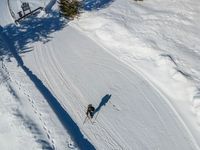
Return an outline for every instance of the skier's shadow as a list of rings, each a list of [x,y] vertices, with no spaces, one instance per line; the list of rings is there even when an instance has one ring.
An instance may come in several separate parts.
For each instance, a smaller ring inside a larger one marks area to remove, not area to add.
[[[94,115],[98,112],[99,112],[103,105],[104,106],[105,106],[107,102],[108,102],[112,95],[110,94],[106,94],[102,99],[98,106],[95,110],[93,114]]]

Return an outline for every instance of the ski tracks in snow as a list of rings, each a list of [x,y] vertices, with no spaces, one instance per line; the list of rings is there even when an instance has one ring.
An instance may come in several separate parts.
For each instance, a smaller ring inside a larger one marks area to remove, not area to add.
[[[53,144],[49,144],[43,136],[43,132],[42,131],[38,125],[33,119],[28,110],[25,114],[25,110],[24,108],[26,104],[22,95],[24,94],[26,95],[25,91],[20,82],[18,84],[17,80],[13,79],[13,77],[12,72],[8,72],[10,71],[4,63],[3,64],[2,62],[3,66],[0,70],[2,71],[0,73],[2,78],[4,78],[2,84],[4,84],[8,91],[11,95],[13,97],[9,101],[5,102],[6,99],[9,99],[10,96],[5,97],[1,97],[1,101],[2,105],[5,105],[3,109],[7,109],[7,114],[11,113],[10,115],[12,122],[10,122],[14,127],[18,124],[19,127],[17,127],[19,131],[17,131],[16,135],[15,135],[18,142],[22,143],[24,141],[21,141],[23,138],[21,134],[24,133],[23,137],[24,136],[28,133],[30,133],[27,138],[30,138],[29,141],[33,140],[40,145],[41,148],[46,149],[52,150],[54,149]],[[34,109],[34,104],[32,100],[32,106]],[[31,147],[35,144],[33,144],[29,146]],[[37,113],[37,110],[33,110],[36,111]],[[16,70],[13,68],[12,68],[12,69]],[[16,144],[18,144],[17,141]],[[5,94],[0,94],[3,95]]]
[[[62,71],[64,69],[61,66],[54,57],[53,50],[51,47],[45,47],[45,45],[44,44],[42,49],[39,45],[39,42],[36,47],[34,48],[38,50],[34,53],[34,58],[36,62],[38,70],[40,70],[39,73],[40,74],[45,78],[46,83],[53,93],[54,91],[56,96],[57,94],[60,100],[61,99],[66,99],[70,94],[71,96],[65,101],[69,101],[67,103],[68,107],[66,108],[72,108],[70,114],[73,114],[80,123],[81,125],[85,116],[85,107],[88,103],[85,99],[84,97],[77,87],[75,87],[73,83],[68,79],[66,74]],[[102,124],[98,122],[98,125],[96,125],[89,127],[90,129],[96,131],[101,130],[101,133],[95,133],[93,132],[94,137],[98,140],[100,136],[103,141],[109,145],[111,149],[115,148],[116,149],[123,149],[124,146],[127,145],[125,141],[118,135],[118,140],[119,138],[121,142],[116,141],[113,135],[113,134],[117,135],[117,134],[114,130],[110,131],[110,127],[109,129],[104,128],[105,124]],[[57,83],[61,81],[63,85],[61,90],[55,90],[56,88],[60,88],[56,85],[54,79]],[[91,140],[89,135],[85,132],[83,133]],[[48,64],[48,68],[44,67]],[[78,106],[78,108],[74,108],[74,106]],[[108,65],[103,67],[108,67],[109,69]],[[80,111],[75,111],[78,109]],[[93,129],[91,128],[95,128],[95,130]],[[123,146],[121,145],[123,142]],[[64,88],[65,91],[63,91]],[[45,58],[47,59],[42,59]],[[97,64],[100,65],[102,64]]]
[[[37,104],[36,104],[34,99],[32,98],[31,97],[28,91],[25,90],[25,88],[23,88],[21,83],[15,80],[14,82],[15,82],[18,87],[19,91],[22,91],[19,93],[23,93],[26,97],[26,98],[31,106],[34,112],[34,113],[38,118],[41,121],[42,127],[44,130],[48,139],[51,143],[52,147],[52,149],[55,149],[54,139],[51,136],[51,132],[48,128],[47,124],[43,118],[42,114],[38,109],[38,108]]]
[[[77,143],[77,140],[80,147],[82,147],[85,143],[88,147],[92,148],[94,148],[82,135],[80,131],[76,125],[70,117],[65,111],[66,110],[61,110],[62,108],[55,98],[50,92],[34,74],[24,65],[23,61],[19,55],[16,51],[14,46],[11,44],[13,44],[10,40],[6,35],[4,35],[6,46],[7,44],[8,48],[13,55],[19,65],[17,69],[14,62],[14,64],[10,66],[9,71],[14,74],[14,79],[19,78],[21,81],[21,83],[16,80],[14,80],[18,88],[18,93],[22,92],[21,96],[24,95],[28,101],[29,105],[31,106],[34,113],[37,118],[38,116],[38,121],[35,123],[30,120],[32,118],[28,118],[20,113],[16,112],[18,113],[16,115],[20,117],[21,121],[25,123],[27,129],[30,129],[31,134],[35,135],[34,138],[36,137],[36,142],[40,144],[44,149],[46,148],[51,149],[55,149],[55,142],[54,138],[52,138],[51,134],[53,133],[47,128],[47,124],[44,120],[48,121],[52,119],[53,120],[48,123],[50,123],[54,130],[58,130],[55,132],[59,132],[63,134],[54,134],[55,137],[56,135],[57,141],[57,146],[60,149],[66,148],[67,142],[68,144],[67,148],[74,149],[78,148],[76,146],[72,144],[71,139],[68,134],[63,133],[61,131],[62,131],[68,128],[68,126],[76,130],[73,136],[75,136],[76,140]],[[45,111],[49,111],[52,118],[48,118],[42,119],[43,117],[42,113],[37,109],[40,107],[36,106],[36,105],[35,101],[25,89],[29,89],[30,88],[34,89],[31,92],[36,94],[37,96],[40,95],[39,97],[43,96],[42,100],[43,99],[46,99],[48,103],[47,108],[43,107]],[[46,133],[47,138],[50,143],[51,146],[47,146],[49,145],[47,141],[43,139],[43,132],[37,127],[37,123],[40,124],[39,122],[41,122],[44,133]],[[22,88],[23,79],[27,79],[27,83],[29,83],[33,85],[30,87],[26,87]],[[34,118],[32,114],[28,110],[26,113]],[[54,106],[52,105],[56,105],[55,107],[59,107],[58,110],[54,110]],[[63,125],[65,129],[61,128],[60,120]],[[28,105],[24,102],[23,103],[24,105]],[[57,126],[53,127],[53,124]],[[17,74],[15,77],[15,72]],[[68,138],[70,140],[65,140]],[[18,99],[21,101],[21,98]],[[26,109],[24,106],[20,106],[23,107]],[[60,138],[62,137],[62,139],[57,139]],[[8,47],[8,43],[10,44]],[[38,139],[37,135],[39,135]],[[26,78],[29,77],[29,79]]]
[[[66,74],[63,72],[63,68],[61,68],[61,66],[57,61],[53,53],[52,54],[53,49],[50,48],[52,47],[45,47],[45,44],[41,49],[39,42],[35,47],[36,50],[38,51],[34,52],[34,56],[36,64],[39,70],[39,74],[41,74],[45,79],[45,81],[48,86],[55,95],[59,98],[63,100],[68,101],[68,100],[71,101],[67,103],[69,106],[69,108],[73,108],[68,112],[73,112],[73,114],[77,114],[78,116],[76,117],[81,118],[82,118],[85,113],[84,111],[80,112],[76,112],[71,104],[72,101],[73,105],[78,106],[80,111],[81,110],[85,110],[84,109],[87,104],[87,102],[82,94],[76,86],[68,79]],[[56,83],[58,83],[62,85],[60,88]],[[55,90],[58,89],[61,88],[63,90]],[[47,64],[50,67],[46,67]],[[63,104],[65,108],[65,105],[66,103]],[[46,56],[46,59],[42,59],[45,58]],[[82,103],[79,102],[81,101]]]
[[[186,139],[187,135],[181,125],[177,120],[177,117],[173,114],[173,112],[164,100],[154,88],[150,86],[147,81],[140,77],[140,75],[125,65],[121,65],[119,60],[116,59],[98,47],[89,45],[94,51],[87,48],[75,51],[77,47],[73,50],[69,49],[67,52],[71,50],[76,52],[66,54],[65,59],[70,59],[70,64],[72,64],[76,67],[81,69],[79,63],[87,66],[88,70],[85,68],[86,75],[94,73],[94,75],[102,76],[107,79],[99,78],[103,83],[109,79],[115,84],[119,79],[122,83],[117,86],[125,85],[129,87],[130,86],[132,92],[137,92],[129,97],[123,97],[122,95],[118,95],[121,99],[125,98],[130,106],[127,106],[122,109],[127,109],[134,115],[137,122],[131,119],[131,124],[132,122],[135,129],[130,132],[134,134],[132,138],[134,138],[135,146],[136,149],[142,148],[145,149],[149,149],[163,145],[165,149],[172,147],[178,148],[182,147],[183,148],[190,147],[191,149],[189,142],[183,146],[176,144],[177,140],[184,141],[184,139],[180,136],[183,135]],[[54,48],[55,46],[51,43],[48,45],[37,43],[34,52],[34,57],[38,63],[36,68],[40,68],[39,74],[46,75],[42,77],[45,78],[48,85],[62,103],[68,111],[76,120],[80,124],[82,124],[84,118],[85,112],[83,111],[87,101],[81,92],[81,88],[85,87],[76,87],[64,72],[67,67],[63,68],[62,60],[57,60],[57,55]],[[134,144],[129,145],[131,140],[128,142],[122,138],[120,130],[128,130],[123,128],[126,124],[120,120],[117,122],[123,126],[113,124],[115,121],[104,115],[99,116],[96,124],[92,125],[88,124],[84,124],[84,134],[92,141],[97,144],[96,141],[100,141],[107,146],[108,149],[132,149]],[[70,38],[80,38],[82,37],[72,29],[74,37]],[[139,101],[133,99],[130,97],[138,95]],[[111,106],[124,105],[124,101],[118,103]],[[130,108],[132,105],[139,112],[135,112]],[[142,111],[138,109],[143,107],[148,110]],[[162,138],[161,143],[157,141],[159,136]],[[136,113],[141,113],[142,118],[138,117]],[[112,89],[120,90],[117,87],[113,86]],[[84,76],[85,72],[83,70],[80,75]],[[116,76],[117,77],[112,79],[108,76]],[[87,42],[87,38],[80,42]],[[77,62],[76,61],[80,59],[84,61]],[[94,72],[100,70],[96,75]],[[154,132],[157,134],[149,135]],[[115,94],[119,92],[114,90]],[[87,55],[93,53],[95,55]],[[125,90],[123,94],[127,94]],[[111,119],[114,122],[110,123]],[[118,111],[122,111],[121,110],[117,108]],[[114,115],[113,117],[119,119]],[[140,134],[136,131],[139,130]],[[75,37],[76,33],[78,37]],[[132,102],[128,100],[132,99]],[[150,135],[153,138],[149,138]],[[135,107],[139,106],[139,108]]]
[[[15,77],[12,75],[14,79],[12,82],[16,85],[16,87],[19,91],[17,92],[21,95],[25,95],[23,97],[25,96],[25,98],[31,107],[33,112],[34,112],[35,116],[39,119],[37,120],[40,121],[45,134],[46,134],[47,139],[50,141],[51,148],[49,147],[51,150],[55,149],[54,139],[51,136],[51,132],[48,128],[47,124],[43,118],[42,112],[39,109],[39,105],[38,107],[33,97],[28,90],[28,89],[32,87],[28,87],[28,85],[27,85],[22,81],[17,81],[17,77]],[[36,134],[35,137],[37,136]],[[40,134],[42,134],[41,132]],[[27,113],[28,115],[28,112]]]

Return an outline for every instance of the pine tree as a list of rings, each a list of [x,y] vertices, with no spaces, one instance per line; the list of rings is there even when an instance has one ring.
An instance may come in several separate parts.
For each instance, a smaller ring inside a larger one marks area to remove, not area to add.
[[[80,14],[80,6],[81,6],[79,1],[77,0],[61,0],[57,3],[59,3],[60,13],[62,15],[68,19],[73,19]]]

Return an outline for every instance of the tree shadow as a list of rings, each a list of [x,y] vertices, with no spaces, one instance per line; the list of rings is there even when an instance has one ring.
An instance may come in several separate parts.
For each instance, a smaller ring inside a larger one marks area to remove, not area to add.
[[[27,116],[26,116],[19,111],[21,110],[16,109],[14,113],[12,114],[15,116],[22,122],[24,127],[30,131],[30,132],[34,137],[36,141],[36,142],[40,144],[42,148],[42,150],[53,150],[55,149],[53,145],[52,145],[45,139],[44,138],[45,135],[44,134],[39,127],[32,119]]]
[[[32,16],[23,20],[20,24],[21,25],[16,26],[15,24],[10,24],[4,27],[2,32],[7,35],[12,43],[8,43],[14,45],[15,48],[18,53],[23,53],[28,52],[33,50],[33,48],[28,44],[40,41],[42,41],[44,43],[48,42],[53,38],[50,34],[57,31],[61,30],[67,25],[67,21],[66,21],[62,18],[60,16],[58,12],[55,11],[50,13],[47,16],[43,17]],[[10,51],[8,49],[4,48],[4,52],[2,52],[2,47],[1,49],[1,54],[7,54],[11,55]]]
[[[43,96],[46,100],[60,121],[63,126],[69,134],[79,148],[83,150],[94,150],[95,148],[82,133],[78,125],[74,121],[68,113],[59,102],[59,101],[43,83],[24,63],[23,60],[19,54],[25,52],[32,50],[28,43],[33,43],[38,41],[47,42],[51,40],[52,38],[50,34],[59,30],[65,27],[66,23],[60,16],[58,12],[53,12],[46,17],[39,18],[35,17],[28,18],[23,21],[20,26],[16,26],[13,24],[8,25],[4,27],[2,32],[0,32],[0,41],[2,38],[3,47],[2,45],[3,50],[8,52],[10,56],[15,58],[18,64],[23,70]],[[46,144],[44,147],[49,148]],[[44,142],[40,141],[39,142],[44,144]],[[0,46],[1,48],[1,43]]]
[[[114,3],[114,0],[83,0],[82,3],[82,5],[83,9],[88,11],[97,10],[108,7],[113,1]]]
[[[103,105],[104,107],[110,99],[112,95],[110,94],[106,94],[101,100],[101,101],[98,106],[95,110],[93,115],[94,115],[98,112],[99,112]]]

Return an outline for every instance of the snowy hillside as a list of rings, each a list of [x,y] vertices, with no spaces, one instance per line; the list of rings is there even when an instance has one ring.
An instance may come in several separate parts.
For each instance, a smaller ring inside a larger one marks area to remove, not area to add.
[[[179,0],[175,1],[151,0],[140,2],[136,2],[132,0],[117,0],[113,1],[105,0],[96,1],[92,0],[84,0],[84,10],[80,17],[71,22],[59,16],[56,0],[0,0],[0,6],[1,15],[0,20],[0,129],[0,149],[7,150],[25,150],[30,149],[61,150],[76,149],[91,150],[95,149],[102,150],[112,150],[116,149],[125,150],[198,150],[200,143],[200,134],[199,130],[200,118],[200,86],[200,45],[199,26],[200,0]],[[20,18],[18,14],[21,9],[21,2],[28,2],[32,10],[42,6],[45,10],[27,18],[16,25],[13,20]],[[88,104],[93,104],[96,108],[93,119],[86,118],[86,111]]]

